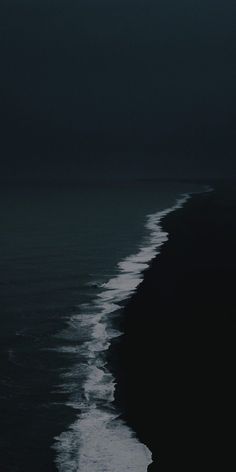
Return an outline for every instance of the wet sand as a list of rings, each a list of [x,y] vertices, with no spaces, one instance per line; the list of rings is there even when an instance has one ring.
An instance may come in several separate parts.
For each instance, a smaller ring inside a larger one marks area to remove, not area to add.
[[[140,440],[146,444],[153,454],[153,463],[147,471],[177,471],[214,470],[216,466],[222,471],[235,469],[234,446],[234,436],[231,430],[235,422],[235,393],[234,383],[235,361],[235,327],[236,299],[235,295],[236,265],[236,187],[232,182],[227,184],[214,184],[215,192],[196,195],[181,209],[164,218],[163,227],[169,234],[169,240],[145,274],[144,280],[122,313],[120,322],[124,335],[114,341],[110,350],[109,362],[117,380],[116,403],[126,421],[136,433]]]

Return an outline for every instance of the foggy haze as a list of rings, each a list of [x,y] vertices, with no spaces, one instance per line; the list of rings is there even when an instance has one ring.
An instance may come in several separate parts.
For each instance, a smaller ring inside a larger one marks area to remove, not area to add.
[[[78,178],[85,175],[95,177],[116,175],[174,177],[235,176],[235,91],[236,5],[233,0],[99,0],[2,0],[0,5],[1,105],[1,179],[44,178]]]

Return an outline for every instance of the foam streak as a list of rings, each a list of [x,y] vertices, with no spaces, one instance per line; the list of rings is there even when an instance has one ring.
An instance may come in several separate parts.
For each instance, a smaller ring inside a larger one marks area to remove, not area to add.
[[[104,359],[104,353],[110,346],[112,338],[121,334],[109,327],[109,321],[113,313],[122,306],[137,288],[143,279],[143,272],[149,265],[151,261],[160,252],[161,246],[168,240],[168,234],[161,228],[161,221],[167,214],[180,208],[190,198],[188,194],[183,194],[173,207],[147,216],[146,225],[147,235],[138,252],[122,260],[118,265],[117,274],[101,287],[101,291],[86,309],[86,313],[75,316],[71,320],[71,329],[87,329],[89,334],[80,347],[80,353],[86,361],[82,370],[79,365],[77,369],[83,372],[83,389],[82,394],[73,394],[70,404],[81,411],[76,420],[69,429],[56,438],[57,464],[59,472],[122,472],[126,471],[145,472],[151,461],[151,454],[147,447],[139,442],[132,430],[123,422],[119,418],[119,413],[115,410],[113,405],[115,386],[115,379],[107,369]],[[69,372],[67,377],[73,379],[73,372]],[[76,381],[72,387],[76,390]],[[74,378],[76,374],[74,369]]]

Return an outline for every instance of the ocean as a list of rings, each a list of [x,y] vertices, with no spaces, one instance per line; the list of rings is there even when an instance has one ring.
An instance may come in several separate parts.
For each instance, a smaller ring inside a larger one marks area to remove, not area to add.
[[[0,387],[1,411],[0,434],[0,466],[2,472],[94,472],[146,471],[151,459],[151,453],[136,437],[134,432],[123,422],[113,403],[115,382],[107,364],[106,354],[112,340],[121,334],[117,327],[120,310],[135,291],[143,278],[143,273],[169,236],[161,229],[161,219],[170,212],[176,210],[183,205],[191,193],[200,190],[200,186],[194,183],[149,181],[110,182],[50,183],[20,186],[14,185],[2,186],[0,193],[1,219],[0,249],[1,256],[0,294],[1,304],[0,327],[1,370]]]

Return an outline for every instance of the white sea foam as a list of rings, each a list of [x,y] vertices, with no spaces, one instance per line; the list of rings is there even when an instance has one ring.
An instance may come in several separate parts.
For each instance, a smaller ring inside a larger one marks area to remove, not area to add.
[[[64,376],[63,389],[66,389],[68,378],[68,392],[73,392],[69,405],[80,410],[78,417],[69,429],[56,438],[55,447],[57,451],[57,465],[59,472],[122,472],[126,471],[145,472],[151,461],[151,453],[146,446],[140,443],[130,428],[119,419],[119,413],[115,411],[113,405],[115,386],[115,379],[107,369],[104,359],[104,353],[109,347],[113,338],[122,334],[116,330],[110,328],[109,322],[112,313],[118,310],[127,298],[131,296],[143,279],[143,271],[149,266],[150,262],[160,251],[161,246],[167,241],[168,235],[161,227],[161,219],[171,212],[180,208],[188,199],[190,195],[184,194],[173,207],[147,216],[146,226],[147,235],[138,252],[126,258],[119,263],[117,269],[117,274],[101,287],[100,291],[92,302],[83,307],[84,311],[77,315],[72,316],[70,322],[70,329],[86,329],[89,335],[79,347],[80,355],[87,361],[83,365],[79,364]],[[77,352],[77,349],[65,347],[61,351],[70,353]],[[80,395],[76,390],[76,378],[80,384]]]

